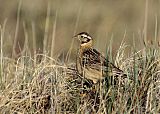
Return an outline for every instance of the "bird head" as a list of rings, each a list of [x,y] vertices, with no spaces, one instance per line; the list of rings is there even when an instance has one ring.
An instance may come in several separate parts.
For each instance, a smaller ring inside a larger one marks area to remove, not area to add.
[[[85,49],[90,48],[91,48],[93,44],[93,40],[91,36],[86,32],[82,32],[78,34],[73,37],[76,38],[80,41],[80,47]]]

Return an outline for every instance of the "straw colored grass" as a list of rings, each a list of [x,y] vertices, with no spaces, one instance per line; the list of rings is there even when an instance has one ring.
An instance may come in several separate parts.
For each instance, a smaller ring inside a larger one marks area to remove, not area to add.
[[[1,86],[0,97],[0,112],[3,113],[69,113],[114,113],[159,113],[160,109],[160,73],[159,69],[160,69],[159,59],[160,55],[159,50],[152,47],[146,47],[141,51],[134,53],[128,58],[123,58],[122,59],[123,55],[119,55],[115,60],[122,60],[115,62],[124,70],[128,77],[124,84],[119,83],[124,80],[120,78],[111,79],[107,78],[99,84],[95,85],[89,80],[85,79],[78,75],[75,69],[75,63],[71,63],[66,65],[61,63],[61,61],[52,58],[45,55],[35,55],[37,63],[34,62],[35,58],[28,56],[24,56],[20,57],[16,60],[11,59],[6,57],[2,57],[2,62],[1,64],[2,68],[1,75],[2,73],[0,88]],[[113,82],[118,79],[118,84]],[[119,54],[122,54],[119,50]]]

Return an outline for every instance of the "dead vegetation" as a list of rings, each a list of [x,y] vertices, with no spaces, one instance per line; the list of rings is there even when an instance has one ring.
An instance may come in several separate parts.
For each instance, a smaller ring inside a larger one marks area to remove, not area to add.
[[[54,59],[45,55],[41,55],[42,58],[40,62],[35,62],[35,59],[29,56],[24,56],[20,57],[16,60],[10,59],[3,56],[1,64],[2,65],[1,76],[0,109],[0,113],[45,113],[87,113],[151,113],[159,113],[160,111],[160,73],[159,69],[160,69],[159,59],[160,55],[158,48],[152,47],[147,47],[137,53],[133,53],[130,57],[126,58],[116,58],[116,60],[123,60],[120,65],[120,61],[115,62],[124,70],[128,77],[126,82],[122,85],[121,83],[114,83],[115,79],[111,78],[107,78],[99,84],[93,85],[92,81],[86,79],[78,75],[75,69],[75,64],[66,65],[61,63]],[[119,78],[115,80],[122,80]],[[122,55],[118,57],[123,57]]]

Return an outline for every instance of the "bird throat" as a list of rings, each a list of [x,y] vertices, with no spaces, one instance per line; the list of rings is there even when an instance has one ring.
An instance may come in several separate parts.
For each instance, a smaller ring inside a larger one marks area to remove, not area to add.
[[[81,51],[84,51],[89,49],[92,48],[93,43],[91,39],[90,41],[85,43],[81,43],[80,48]]]

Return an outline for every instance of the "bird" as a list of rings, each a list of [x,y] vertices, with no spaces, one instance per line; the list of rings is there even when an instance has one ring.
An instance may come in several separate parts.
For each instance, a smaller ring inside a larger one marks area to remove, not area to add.
[[[78,39],[79,43],[79,47],[76,59],[76,68],[79,74],[85,78],[93,81],[93,83],[96,83],[104,79],[105,77],[110,76],[126,76],[122,70],[117,67],[104,56],[98,51],[93,47],[93,40],[92,36],[88,35],[90,34],[86,32],[80,32],[73,37],[77,39]]]

